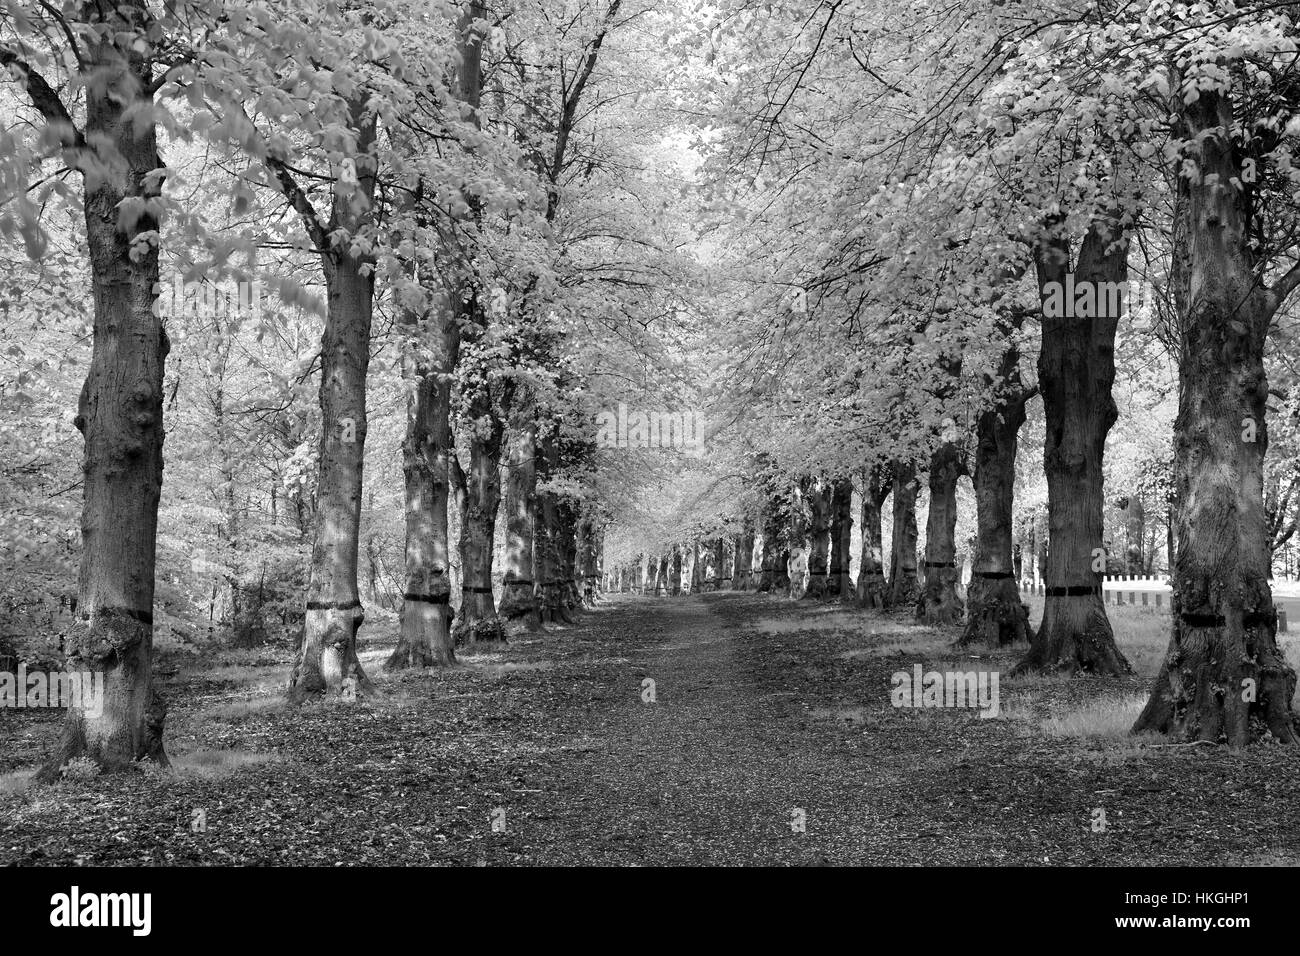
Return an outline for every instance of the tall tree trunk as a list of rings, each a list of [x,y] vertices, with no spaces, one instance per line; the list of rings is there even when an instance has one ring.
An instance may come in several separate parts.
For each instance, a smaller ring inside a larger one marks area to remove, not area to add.
[[[957,592],[961,572],[956,563],[955,529],[957,517],[956,490],[959,477],[966,473],[964,456],[959,446],[946,441],[932,454],[929,472],[929,496],[925,553],[925,579],[916,607],[916,617],[930,625],[950,625],[959,623],[965,610]]]
[[[730,584],[730,578],[734,576],[734,567],[731,575],[725,575],[726,554],[723,536],[718,536],[711,542],[711,561],[712,565],[711,574],[711,580],[712,590],[721,590],[725,581]]]
[[[452,632],[457,644],[505,642],[506,633],[495,607],[492,576],[497,515],[501,501],[500,457],[504,443],[504,421],[493,400],[491,380],[484,363],[491,360],[486,356],[479,356],[479,367],[471,372],[465,422],[469,451],[469,471],[462,474],[457,464],[452,466],[460,492],[464,497],[459,545],[462,571],[462,604]],[[475,336],[482,336],[485,317],[478,316],[475,323]],[[479,313],[476,302],[468,303],[471,312]]]
[[[572,620],[565,599],[559,501],[557,496],[547,483],[559,469],[560,455],[555,436],[549,430],[543,433],[538,445],[538,489],[535,496],[534,523],[534,550],[536,574],[541,586],[541,612],[545,624],[571,624]]]
[[[959,645],[982,644],[993,648],[1032,639],[1027,606],[1021,601],[1012,545],[1013,500],[1018,433],[1026,418],[1026,395],[1019,378],[1019,351],[1009,346],[1004,353],[999,371],[1000,401],[982,414],[977,422],[974,483],[977,513],[977,545],[967,597],[967,623]]]
[[[832,507],[831,555],[828,584],[828,591],[842,600],[848,600],[855,597],[851,572],[852,507],[853,483],[848,479],[839,479],[834,484]]]
[[[671,561],[669,569],[668,584],[669,592],[674,596],[681,595],[682,586],[682,567],[683,559],[682,550],[679,545],[673,544],[671,554]]]
[[[348,253],[337,253],[326,261],[328,312],[322,343],[320,400],[322,424],[315,532],[309,580],[302,646],[290,682],[290,699],[300,701],[308,694],[341,693],[345,680],[354,679],[359,690],[369,685],[357,655],[357,632],[364,619],[358,592],[357,573],[365,438],[367,429],[365,391],[373,301],[373,275],[368,264]]]
[[[558,499],[556,512],[558,523],[557,541],[559,541],[561,598],[566,609],[571,612],[581,607],[581,595],[577,583],[577,530],[579,515],[576,503],[566,497]]]
[[[1115,374],[1114,343],[1119,315],[1049,316],[1044,310],[1039,379],[1046,419],[1044,462],[1048,485],[1048,550],[1045,573],[1046,595],[1043,621],[1027,656],[1016,666],[1016,673],[1034,671],[1120,675],[1132,670],[1115,643],[1102,599],[1101,578],[1104,566],[1103,461],[1105,439],[1118,414],[1111,392]],[[1086,283],[1126,283],[1128,240],[1101,220],[1093,222],[1081,245],[1074,280],[1076,289]],[[1069,261],[1068,241],[1058,240],[1036,250],[1039,286],[1046,298],[1048,282],[1065,284]]]
[[[892,494],[893,524],[891,551],[891,567],[888,588],[888,604],[893,607],[914,605],[920,593],[920,585],[917,574],[917,545],[916,502],[918,485],[914,465],[895,462],[892,468]]]
[[[405,552],[406,579],[398,644],[384,665],[387,670],[455,664],[455,656],[451,630],[450,545],[448,511],[450,488],[450,461],[454,451],[450,423],[452,373],[458,360],[459,336],[457,323],[436,307],[425,320],[439,345],[438,354],[431,360],[422,356],[420,324],[417,316],[407,315],[409,337],[403,362],[408,383],[406,435],[402,446],[406,521]]]
[[[598,577],[596,570],[596,533],[590,516],[583,516],[576,524],[576,542],[577,564],[575,576],[579,586],[581,598],[581,606],[591,608],[595,603],[596,581]]]
[[[1144,573],[1145,568],[1143,543],[1145,528],[1145,510],[1139,497],[1135,493],[1126,500],[1124,509],[1126,537],[1125,544],[1125,568],[1128,573],[1140,575]]]
[[[85,84],[85,152],[72,163],[86,174],[84,206],[94,306],[93,351],[75,422],[84,437],[82,548],[76,619],[65,638],[68,670],[103,675],[103,700],[97,716],[78,702],[68,708],[58,747],[37,774],[40,781],[54,781],[67,761],[85,755],[109,772],[131,770],[141,758],[167,765],[162,738],[167,705],[153,685],[152,650],[157,516],[163,469],[163,371],[169,343],[155,308],[159,278],[157,223],[150,201],[159,195],[160,167],[149,87],[154,75],[148,44],[114,14],[107,23],[91,13],[96,31],[83,38],[87,67],[99,71],[95,82]],[[132,16],[148,21],[143,2],[126,2]],[[127,202],[142,202],[138,219],[121,215]],[[51,121],[54,101],[37,107]]]
[[[829,588],[829,564],[832,540],[833,495],[834,487],[831,481],[823,479],[807,483],[805,495],[809,505],[809,549],[807,553],[808,585],[803,597],[817,599],[826,598]]]
[[[1177,553],[1174,563],[1171,642],[1150,698],[1133,729],[1241,747],[1266,734],[1285,744],[1300,743],[1292,705],[1297,676],[1276,644],[1276,616],[1269,583],[1269,538],[1263,498],[1263,459],[1267,448],[1265,346],[1270,323],[1284,296],[1300,281],[1300,270],[1289,273],[1272,290],[1259,283],[1251,249],[1250,215],[1257,198],[1247,183],[1240,150],[1223,137],[1235,124],[1233,106],[1226,95],[1203,89],[1191,104],[1176,98],[1189,147],[1182,159],[1199,167],[1195,180],[1180,175],[1174,222],[1175,291],[1180,321],[1180,401],[1175,426],[1175,509]]]
[[[734,590],[750,590],[753,586],[753,553],[755,532],[753,518],[748,516],[743,519],[741,533],[735,537],[735,555],[731,583]]]
[[[776,584],[776,557],[778,548],[776,540],[776,518],[771,509],[770,504],[765,504],[759,518],[759,532],[761,540],[761,551],[759,559],[759,570],[757,584],[757,590],[764,592],[774,591]]]
[[[533,524],[534,520],[537,474],[535,457],[537,452],[536,425],[530,421],[521,430],[512,445],[506,481],[505,508],[505,544],[503,593],[498,614],[507,621],[521,620],[527,630],[536,631],[542,628],[540,604],[538,600],[533,560],[534,542]]]
[[[857,600],[860,606],[881,609],[886,606],[887,594],[883,562],[882,506],[891,491],[891,483],[886,469],[876,465],[865,471],[861,499],[861,515],[860,528],[861,550],[860,567],[856,590]]]

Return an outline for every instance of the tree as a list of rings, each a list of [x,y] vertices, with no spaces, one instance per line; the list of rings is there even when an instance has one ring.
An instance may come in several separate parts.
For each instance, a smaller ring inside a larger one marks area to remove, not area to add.
[[[1044,314],[1038,372],[1047,423],[1044,465],[1048,481],[1048,518],[1050,542],[1045,572],[1046,594],[1044,617],[1027,655],[1016,667],[1017,672],[1036,670],[1126,675],[1132,669],[1116,645],[1102,599],[1100,575],[1104,570],[1103,491],[1103,460],[1105,439],[1118,414],[1111,392],[1115,372],[1113,344],[1119,317],[1103,308],[1085,316]],[[1072,276],[1077,288],[1127,282],[1128,236],[1114,219],[1092,221],[1081,244]],[[1068,243],[1057,228],[1035,251],[1039,285],[1045,299],[1049,282],[1065,286],[1070,260]]]
[[[1179,367],[1182,386],[1175,429],[1176,552],[1173,569],[1173,634],[1151,697],[1133,728],[1240,747],[1265,734],[1290,745],[1299,742],[1292,704],[1297,675],[1276,645],[1276,616],[1269,583],[1269,545],[1263,497],[1263,460],[1267,449],[1265,344],[1273,316],[1300,281],[1300,266],[1292,266],[1272,285],[1261,282],[1260,268],[1269,258],[1252,235],[1275,184],[1289,194],[1294,172],[1271,182],[1258,174],[1267,163],[1289,168],[1289,148],[1278,135],[1277,111],[1292,113],[1296,106],[1285,89],[1251,102],[1248,72],[1210,70],[1192,60],[1169,65],[1169,98],[1178,123],[1179,160],[1174,239],[1175,292],[1180,322]],[[1295,49],[1290,21],[1266,19],[1249,38],[1266,65],[1274,50]],[[1235,39],[1211,29],[1201,43],[1212,49]]]
[[[169,12],[160,18],[141,0],[129,0],[106,9],[89,6],[61,14],[50,10],[47,24],[17,17],[20,46],[0,45],[0,62],[20,83],[43,126],[42,138],[83,181],[82,201],[94,300],[93,355],[74,422],[84,438],[83,548],[77,604],[78,618],[66,638],[68,668],[104,674],[104,704],[98,716],[77,705],[69,708],[58,747],[37,776],[54,781],[67,761],[85,755],[110,772],[128,769],[143,758],[167,765],[162,738],[167,705],[153,687],[152,652],[157,519],[162,480],[163,368],[170,345],[156,309],[165,171],[156,143],[160,109],[155,98],[166,73],[160,51],[174,25]],[[46,73],[69,64],[84,90],[84,119],[80,127]],[[30,253],[38,253],[42,244],[34,217],[24,223]],[[43,54],[38,46],[49,37],[67,37],[68,48]]]
[[[1025,406],[1030,394],[1020,381],[1020,352],[1008,335],[1023,322],[1024,313],[1014,313],[1001,323],[1007,342],[998,366],[996,401],[978,417],[976,430],[974,483],[977,513],[977,542],[967,598],[967,620],[959,645],[980,643],[993,648],[1031,640],[1033,632],[1028,620],[1028,608],[1021,600],[1012,544],[1015,471],[1019,431],[1026,418]]]

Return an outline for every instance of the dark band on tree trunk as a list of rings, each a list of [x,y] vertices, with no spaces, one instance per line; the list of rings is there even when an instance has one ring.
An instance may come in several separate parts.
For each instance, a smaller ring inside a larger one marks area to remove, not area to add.
[[[956,564],[955,561],[937,561],[935,562],[928,561],[924,562],[924,567],[947,568],[955,568]]]
[[[1045,596],[1067,597],[1086,596],[1101,594],[1101,585],[1079,585],[1077,586],[1050,586],[1045,589]]]
[[[503,581],[503,585],[507,587],[512,585],[525,586],[531,586],[534,582],[528,579],[511,579]]]
[[[999,580],[1012,579],[1015,577],[1014,572],[1000,571],[977,571],[973,573],[979,577],[990,580]]]
[[[490,587],[466,586],[462,586],[462,591],[465,592],[479,594],[489,594],[494,590]]]
[[[436,594],[406,593],[403,596],[404,600],[414,602],[432,604],[448,604],[450,600],[450,593]]]
[[[315,610],[344,610],[359,609],[363,606],[357,598],[349,601],[306,601],[306,610],[310,611]]]
[[[1198,628],[1223,627],[1227,624],[1224,615],[1211,614],[1183,613],[1179,616],[1185,625]],[[1244,614],[1242,620],[1243,627],[1251,628],[1271,625],[1276,621],[1275,612],[1254,612]]]

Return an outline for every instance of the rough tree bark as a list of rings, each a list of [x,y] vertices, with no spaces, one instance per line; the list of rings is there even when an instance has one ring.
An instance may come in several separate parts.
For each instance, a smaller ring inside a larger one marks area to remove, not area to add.
[[[67,165],[84,173],[83,211],[87,230],[94,311],[92,360],[74,421],[84,438],[82,548],[76,619],[65,639],[68,670],[103,674],[104,694],[98,717],[76,702],[68,708],[59,743],[36,777],[53,782],[70,759],[86,755],[106,771],[129,771],[141,758],[167,765],[162,736],[167,705],[152,684],[152,650],[157,514],[163,470],[163,368],[170,345],[155,307],[159,278],[156,207],[161,181],[151,92],[154,68],[149,45],[131,24],[150,22],[144,2],[133,0],[115,6],[105,20],[93,6],[85,9],[96,30],[82,40],[86,67],[97,71],[96,81],[85,84],[85,129],[79,132],[54,92],[37,73],[6,55],[2,64],[21,77],[36,108],[69,148]],[[139,218],[121,216],[123,203],[144,200]]]
[[[932,454],[929,472],[929,496],[925,553],[925,580],[916,604],[916,617],[930,625],[950,625],[959,623],[965,610],[957,593],[960,571],[956,564],[955,530],[957,517],[956,490],[958,480],[966,471],[964,454],[958,445],[952,442],[945,442]]]
[[[578,536],[579,510],[577,504],[566,496],[557,500],[556,512],[558,523],[557,540],[559,544],[561,598],[566,608],[571,614],[582,606],[581,593],[578,583]]]
[[[530,421],[520,431],[512,445],[506,481],[505,508],[505,543],[503,592],[498,614],[507,621],[521,621],[527,630],[536,631],[542,628],[540,604],[538,600],[533,560],[534,542],[533,528],[536,492],[536,424]]]
[[[1224,741],[1236,749],[1266,735],[1289,745],[1300,742],[1292,706],[1297,676],[1276,644],[1277,620],[1268,579],[1270,552],[1263,496],[1263,461],[1267,445],[1264,348],[1270,322],[1285,297],[1300,283],[1300,267],[1294,268],[1270,289],[1259,281],[1251,248],[1251,211],[1258,199],[1241,166],[1250,154],[1223,135],[1236,124],[1229,95],[1203,89],[1191,104],[1175,96],[1188,146],[1182,158],[1198,167],[1195,180],[1180,175],[1175,212],[1174,248],[1176,304],[1180,318],[1180,401],[1175,426],[1176,556],[1173,573],[1173,628],[1169,648],[1149,700],[1133,730],[1162,732],[1183,740]],[[1263,166],[1265,145],[1256,141],[1254,162]]]
[[[336,181],[330,227],[323,226],[310,208],[299,210],[322,260],[327,296],[327,315],[322,339],[319,399],[322,417],[314,538],[301,648],[289,683],[289,699],[300,703],[307,695],[340,694],[350,680],[358,694],[371,688],[357,655],[357,632],[364,620],[358,589],[357,574],[365,440],[367,432],[366,389],[374,293],[374,256],[347,243],[336,244],[336,236],[363,234],[371,224],[376,180],[375,162],[369,153],[376,136],[376,120],[359,97],[351,109],[358,134],[356,170],[361,199],[343,180]]]
[[[802,597],[814,599],[824,599],[828,592],[829,561],[831,546],[831,527],[833,504],[833,483],[823,478],[803,482],[803,496],[809,505],[807,562],[808,582]]]
[[[1104,570],[1103,511],[1103,458],[1105,438],[1118,414],[1111,392],[1115,374],[1114,342],[1119,310],[1096,308],[1092,316],[1044,315],[1038,379],[1046,417],[1044,462],[1048,485],[1048,551],[1045,570],[1046,597],[1043,620],[1026,657],[1015,668],[1016,674],[1033,671],[1120,675],[1132,670],[1117,646],[1103,604],[1100,572]],[[1075,271],[1074,285],[1127,282],[1128,237],[1101,219],[1093,221],[1081,245]],[[1060,236],[1035,249],[1039,286],[1045,297],[1048,282],[1065,284],[1069,261],[1069,242]]]
[[[596,604],[596,584],[598,579],[597,566],[597,532],[590,516],[584,516],[577,522],[577,566],[575,572],[581,595],[581,606],[589,608]]]
[[[535,572],[541,586],[541,612],[545,624],[572,624],[565,596],[560,523],[561,519],[558,497],[547,483],[560,468],[560,452],[553,428],[547,428],[539,439],[538,482],[535,498],[534,525],[534,554]]]
[[[958,644],[997,647],[1032,640],[1027,607],[1021,600],[1012,546],[1014,481],[1019,428],[1025,423],[1027,394],[1019,379],[1019,351],[1010,345],[1003,353],[998,374],[998,401],[978,418],[976,430],[975,471],[973,478],[977,513],[977,540],[971,578],[967,594],[967,624]]]
[[[891,551],[891,565],[888,587],[888,605],[894,607],[915,605],[920,592],[920,585],[917,574],[917,544],[916,503],[918,484],[915,474],[915,466],[910,463],[894,462],[891,468],[893,523]]]
[[[409,384],[406,433],[402,448],[405,489],[406,536],[405,541],[406,582],[398,644],[384,665],[388,671],[413,667],[446,666],[456,663],[451,632],[448,505],[450,490],[450,456],[454,454],[450,424],[451,376],[456,364],[459,345],[458,327],[449,314],[435,308],[423,323],[416,321],[405,331],[416,340],[408,345],[402,362]],[[417,341],[423,337],[422,324],[438,342],[438,353],[427,356]]]
[[[882,507],[890,493],[892,485],[888,470],[876,464],[864,473],[861,500],[861,519],[860,523],[861,553],[860,566],[856,589],[857,602],[860,606],[881,609],[886,606],[887,590],[884,574],[883,556]]]
[[[656,567],[654,593],[658,596],[667,595],[669,590],[669,585],[668,581],[670,558],[669,554],[662,554]]]
[[[828,593],[845,601],[855,597],[851,570],[852,506],[853,485],[850,480],[840,479],[834,482],[832,499],[831,552],[828,585]]]
[[[741,533],[735,537],[735,555],[731,583],[734,590],[750,590],[753,586],[753,555],[755,532],[754,519],[748,516],[743,519]]]

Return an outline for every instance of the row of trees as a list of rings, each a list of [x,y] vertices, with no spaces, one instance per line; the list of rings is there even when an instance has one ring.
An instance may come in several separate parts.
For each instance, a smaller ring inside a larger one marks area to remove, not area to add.
[[[19,371],[4,382],[26,413],[4,429],[22,564],[57,582],[81,552],[75,622],[63,637],[73,665],[106,672],[109,704],[97,719],[74,711],[47,774],[83,752],[111,768],[163,756],[164,704],[151,682],[156,586],[185,590],[157,561],[192,552],[201,522],[224,604],[234,631],[257,635],[271,596],[303,629],[290,692],[295,699],[370,685],[357,654],[363,579],[401,568],[401,638],[390,667],[450,663],[458,641],[501,641],[507,624],[561,620],[601,568],[640,566],[673,586],[673,543],[701,541],[718,578],[724,538],[761,585],[781,588],[790,550],[807,556],[811,596],[849,595],[845,554],[860,552],[854,598],[873,607],[908,605],[930,623],[965,622],[964,641],[1030,642],[1023,668],[1077,673],[1126,673],[1103,603],[1105,479],[1121,408],[1147,435],[1125,466],[1124,493],[1164,512],[1173,556],[1174,624],[1168,656],[1139,728],[1240,745],[1263,733],[1294,743],[1293,673],[1276,647],[1270,554],[1294,535],[1296,397],[1288,300],[1296,286],[1296,24],[1290,7],[1149,1],[1046,12],[1030,0],[886,9],[869,2],[669,5],[531,0],[58,4],[0,0],[0,56],[15,117],[0,140],[4,230],[16,254],[5,262],[19,320],[3,351]],[[596,446],[594,414],[623,402],[661,408],[666,399],[708,414],[708,455],[698,458]],[[1016,588],[1016,525],[1044,511],[1046,614],[1032,633]],[[261,283],[268,307],[167,313],[158,297],[175,281]],[[975,501],[973,577],[964,608],[956,593],[959,482],[970,479]],[[1149,293],[1116,308],[1043,308],[1064,289],[1125,289],[1133,279]],[[56,415],[81,362],[81,477]],[[1018,451],[1028,421],[1043,452],[1040,476]],[[163,434],[179,445],[163,492]],[[918,555],[918,497],[926,499],[924,554]],[[80,533],[63,522],[81,490]]]
[[[963,473],[973,480],[977,538],[962,641],[1029,642],[1020,669],[1090,675],[1129,673],[1103,604],[1099,577],[1110,563],[1103,521],[1108,440],[1119,417],[1117,372],[1125,376],[1127,412],[1172,426],[1146,448],[1150,466],[1130,469],[1145,502],[1166,511],[1172,564],[1173,628],[1164,664],[1136,729],[1239,746],[1263,736],[1295,744],[1295,673],[1277,647],[1270,556],[1287,537],[1296,387],[1290,360],[1292,294],[1300,279],[1294,240],[1300,100],[1295,82],[1300,29],[1290,6],[1153,1],[1046,10],[1037,4],[968,2],[940,13],[929,6],[885,10],[872,3],[721,5],[708,40],[716,73],[703,94],[723,133],[704,141],[712,201],[709,242],[733,267],[716,291],[730,340],[717,350],[711,409],[726,462],[713,476],[730,493],[700,492],[743,538],[751,520],[772,554],[807,544],[811,594],[831,577],[845,485],[855,484],[863,567],[856,587],[865,603],[910,605],[927,622],[957,622],[954,492]],[[1027,485],[1019,433],[1041,403],[1046,525],[1044,619],[1031,631],[1016,589],[1013,542],[1017,488]],[[634,514],[647,551],[692,535],[694,507],[671,528]],[[915,569],[916,497],[929,487],[922,576]],[[879,566],[880,508],[892,500],[891,568]],[[1104,290],[1138,290],[1107,308]],[[1057,308],[1068,289],[1095,292]]]
[[[457,643],[504,640],[506,621],[562,620],[595,580],[602,516],[581,479],[593,455],[590,422],[604,378],[624,378],[643,361],[692,279],[667,211],[676,197],[672,162],[655,163],[662,133],[653,86],[626,67],[662,26],[650,5],[604,0],[557,9],[545,2],[321,2],[29,5],[8,0],[0,8],[0,57],[11,82],[5,93],[17,114],[0,145],[7,206],[0,228],[24,245],[31,265],[12,262],[14,274],[55,272],[69,301],[87,300],[90,363],[76,417],[84,448],[77,617],[62,637],[70,668],[104,671],[108,689],[102,716],[70,710],[60,747],[41,774],[52,779],[70,758],[85,755],[114,770],[148,758],[162,763],[166,706],[151,677],[160,511],[188,499],[160,544],[182,553],[195,542],[197,516],[216,531],[193,567],[213,570],[235,637],[254,640],[266,629],[268,564],[302,627],[290,688],[292,699],[372,687],[356,653],[363,617],[360,560],[377,576],[378,490],[404,520],[401,634],[388,668],[452,663]],[[185,414],[178,486],[162,487],[165,416]],[[254,289],[217,309],[159,298],[185,282],[204,290]],[[499,607],[493,591],[497,538],[504,539],[504,588]],[[53,535],[58,514],[32,529],[34,559]],[[391,494],[394,454],[373,449],[373,424],[400,461],[400,486]],[[39,302],[20,310],[32,334],[46,334]],[[44,451],[56,420],[30,446]],[[454,556],[462,593],[452,595]],[[182,366],[167,363],[177,341]],[[57,397],[63,381],[41,381]],[[68,349],[50,330],[47,346]]]

